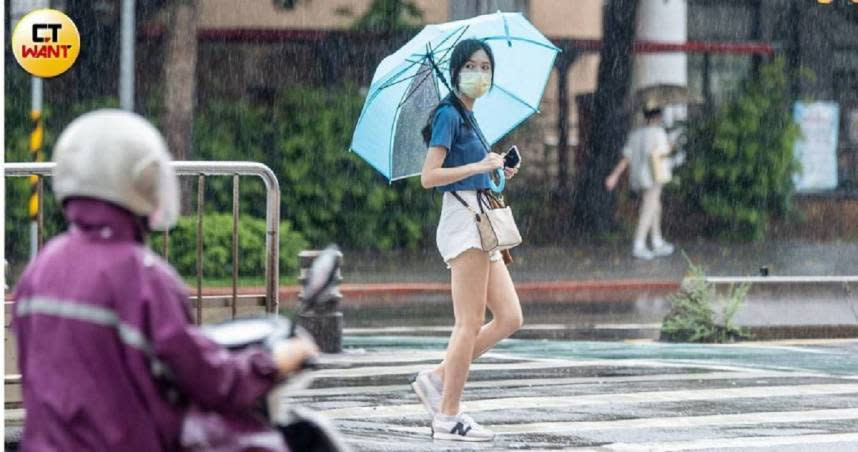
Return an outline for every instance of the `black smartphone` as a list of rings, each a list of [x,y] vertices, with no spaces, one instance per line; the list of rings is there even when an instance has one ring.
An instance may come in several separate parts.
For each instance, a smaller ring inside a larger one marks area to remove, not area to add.
[[[510,168],[516,168],[520,165],[521,161],[521,157],[517,147],[518,146],[512,145],[505,155],[504,160],[504,166]]]

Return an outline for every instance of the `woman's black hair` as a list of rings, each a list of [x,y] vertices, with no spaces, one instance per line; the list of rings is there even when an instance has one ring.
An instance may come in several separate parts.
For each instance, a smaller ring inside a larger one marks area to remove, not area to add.
[[[442,82],[446,85],[450,92],[430,113],[426,124],[421,132],[427,147],[431,139],[432,131],[432,123],[438,108],[445,103],[449,103],[454,106],[463,118],[465,118],[466,113],[463,105],[454,92],[454,88],[458,86],[460,71],[468,61],[473,54],[482,49],[487,55],[489,59],[492,71],[492,86],[495,66],[493,54],[489,45],[483,41],[476,39],[466,39],[459,42],[455,47],[452,52],[449,63],[451,84],[447,84],[446,80],[442,78]],[[470,127],[469,123],[465,121],[466,126]]]
[[[658,117],[663,114],[662,113],[662,109],[660,108],[653,108],[655,109],[645,110],[643,112],[644,117],[646,120],[650,120]]]

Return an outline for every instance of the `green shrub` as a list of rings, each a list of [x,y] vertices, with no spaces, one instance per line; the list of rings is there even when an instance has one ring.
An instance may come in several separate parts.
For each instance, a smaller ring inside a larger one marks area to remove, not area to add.
[[[696,266],[689,260],[689,269],[679,292],[670,297],[671,309],[662,322],[661,331],[661,339],[671,342],[711,342],[722,343],[751,337],[745,328],[735,325],[732,320],[735,314],[742,305],[750,285],[731,286],[726,296],[726,301],[719,321],[716,317],[713,305],[720,299],[713,285],[707,282],[705,273],[701,267]]]
[[[711,119],[691,122],[689,133],[689,156],[687,164],[679,171],[683,182],[683,194],[690,208],[704,212],[709,224],[708,233],[730,239],[763,239],[772,216],[783,216],[791,211],[790,201],[793,190],[792,174],[798,169],[793,156],[793,146],[800,132],[792,117],[789,83],[783,59],[776,60],[760,68],[759,76],[748,82],[742,94],[728,104]]]
[[[416,249],[431,243],[441,204],[433,201],[433,193],[423,189],[415,178],[390,184],[367,163],[349,151],[351,137],[363,100],[353,86],[325,89],[298,86],[279,92],[271,105],[257,105],[244,102],[214,102],[196,115],[194,160],[247,160],[264,162],[275,172],[281,187],[281,216],[292,223],[310,243],[318,247],[334,241],[345,248],[386,250],[397,248]],[[229,178],[212,178],[206,193],[207,205],[216,211],[230,211],[232,190]],[[241,195],[264,199],[264,189],[261,183],[242,179]],[[264,203],[242,203],[241,210],[261,218],[264,214]]]
[[[233,222],[231,214],[205,214],[203,220],[203,278],[226,278],[232,276],[232,226]],[[243,215],[239,219],[239,276],[264,278],[265,246],[266,229],[264,220]],[[193,278],[196,274],[197,216],[188,216],[180,219],[176,227],[169,232],[169,260],[183,278]],[[280,222],[280,276],[287,277],[297,273],[298,265],[297,254],[302,250],[307,249],[308,244],[301,234],[293,230],[289,221]],[[163,252],[163,234],[152,234],[150,243],[153,249],[159,253]]]

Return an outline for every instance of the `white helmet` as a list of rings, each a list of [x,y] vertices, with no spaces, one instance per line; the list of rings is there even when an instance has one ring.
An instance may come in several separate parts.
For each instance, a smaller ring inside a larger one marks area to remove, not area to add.
[[[130,112],[114,109],[102,109],[84,114],[70,123],[59,137],[53,151],[53,158],[56,164],[53,180],[53,189],[59,201],[78,196],[100,199],[122,206],[137,215],[146,217],[150,228],[154,230],[165,230],[175,225],[179,212],[179,186],[177,177],[170,163],[171,159],[164,139],[157,129],[142,117]]]

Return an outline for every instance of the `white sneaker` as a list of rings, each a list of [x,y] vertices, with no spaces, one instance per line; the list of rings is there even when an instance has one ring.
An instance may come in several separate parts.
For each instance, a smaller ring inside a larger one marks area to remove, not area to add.
[[[652,253],[656,256],[660,257],[664,256],[668,256],[674,253],[675,247],[671,244],[667,242],[662,242],[659,244],[653,246]]]
[[[456,416],[447,416],[440,414],[435,415],[432,423],[433,439],[459,441],[489,441],[493,439],[494,433],[478,424],[468,415],[461,413]]]
[[[655,256],[655,254],[645,246],[640,247],[634,246],[632,253],[633,257],[645,260],[652,260]]]
[[[443,388],[443,384],[437,376],[430,370],[419,372],[411,384],[418,398],[433,418],[440,410]]]

